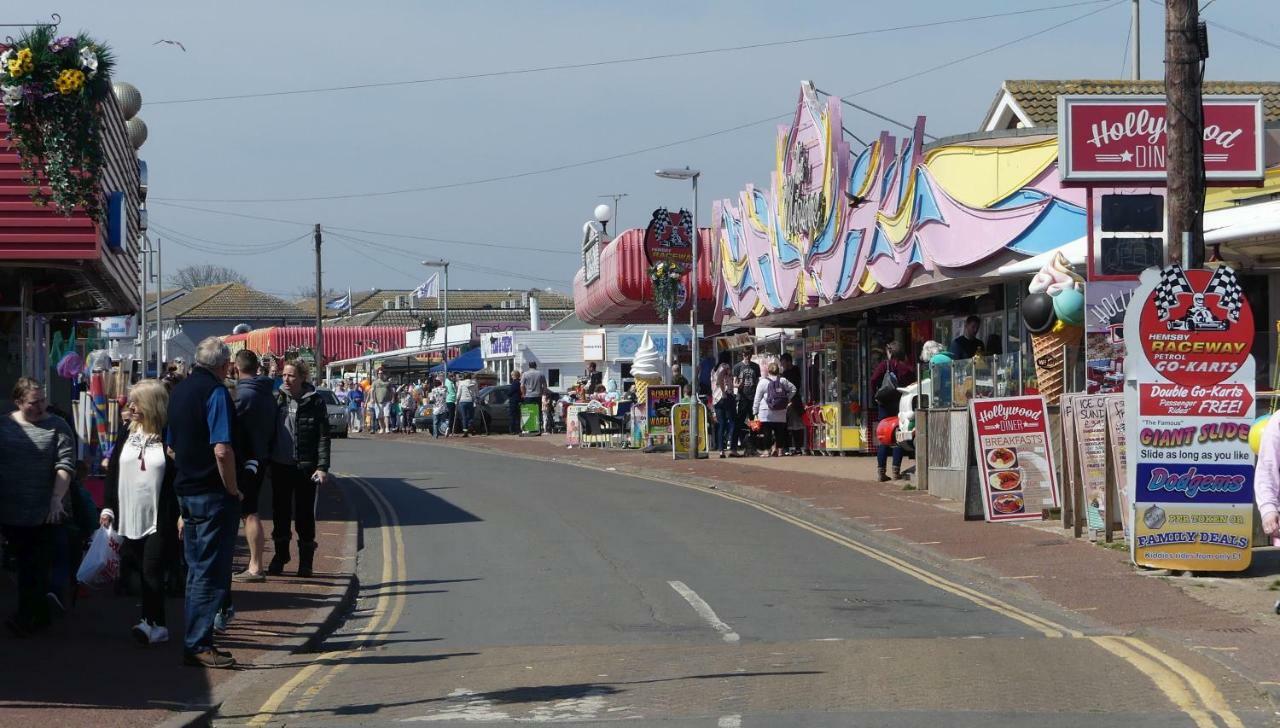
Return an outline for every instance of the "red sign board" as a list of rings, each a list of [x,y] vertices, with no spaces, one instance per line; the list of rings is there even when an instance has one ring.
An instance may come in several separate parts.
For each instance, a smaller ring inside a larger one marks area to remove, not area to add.
[[[687,270],[691,267],[693,259],[692,250],[692,215],[686,210],[670,213],[665,207],[655,210],[645,233],[644,242],[645,255],[650,265],[655,265],[660,262],[674,263]]]
[[[1156,372],[1175,384],[1202,388],[1224,382],[1239,370],[1250,355],[1254,337],[1252,313],[1235,273],[1230,267],[1223,265],[1213,270],[1201,269],[1186,270],[1174,265],[1162,270],[1159,283],[1142,304],[1139,325],[1140,338],[1137,343],[1143,355]]]
[[[1048,415],[1044,398],[1038,395],[995,399],[974,399],[969,403],[974,434],[984,511],[987,521],[1035,520],[1042,519],[1041,509],[1058,505],[1056,475],[1048,433]]]
[[[1059,169],[1062,180],[1096,182],[1146,180],[1164,180],[1166,176],[1166,100],[1164,96],[1059,96]],[[1203,100],[1204,134],[1204,166],[1207,180],[1253,181],[1262,180],[1264,171],[1264,128],[1261,96],[1206,96]]]

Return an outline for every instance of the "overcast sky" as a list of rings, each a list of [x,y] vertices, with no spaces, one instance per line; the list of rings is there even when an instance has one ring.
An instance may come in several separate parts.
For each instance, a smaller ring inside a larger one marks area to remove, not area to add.
[[[412,287],[424,276],[417,260],[437,256],[452,260],[451,287],[571,288],[583,223],[604,194],[627,193],[619,208],[622,227],[642,226],[655,206],[688,206],[688,184],[653,178],[655,167],[688,165],[703,170],[700,221],[707,222],[712,199],[733,196],[748,182],[767,185],[772,162],[774,121],[684,144],[595,164],[490,183],[386,196],[293,202],[213,202],[355,194],[469,182],[597,159],[685,139],[792,111],[802,78],[904,122],[923,113],[934,136],[975,131],[1003,78],[1119,78],[1129,27],[1130,3],[1095,4],[930,28],[589,68],[304,95],[167,104],[182,99],[450,76],[719,48],[1068,4],[1074,0],[938,0],[767,2],[755,0],[372,2],[75,2],[8,4],[2,22],[30,22],[60,11],[65,31],[84,30],[112,46],[118,58],[117,77],[141,88],[150,136],[141,153],[150,167],[152,235],[165,238],[165,266],[215,260],[240,270],[263,290],[285,295],[314,280],[310,224],[510,246],[488,247],[333,231],[409,251],[402,254],[327,235],[325,247],[326,288]],[[1275,80],[1280,51],[1213,29],[1208,75],[1214,79]],[[1280,1],[1212,0],[1205,18],[1279,42]],[[1163,8],[1142,0],[1143,77],[1162,73]],[[1099,9],[1098,14],[972,60],[952,61]],[[885,124],[846,107],[845,126],[864,139],[875,135]],[[304,237],[303,241],[255,255],[243,254],[247,246]],[[946,67],[866,94],[852,93],[942,64]],[[175,204],[298,222],[273,222],[181,209]],[[186,236],[183,248],[169,229]]]

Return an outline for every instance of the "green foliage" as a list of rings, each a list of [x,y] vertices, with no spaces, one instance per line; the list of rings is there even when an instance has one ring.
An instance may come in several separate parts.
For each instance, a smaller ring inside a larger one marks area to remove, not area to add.
[[[56,28],[42,25],[22,35],[12,47],[0,46],[0,89],[10,128],[9,139],[13,142],[25,171],[24,182],[32,187],[32,199],[39,205],[53,204],[60,213],[68,216],[80,205],[94,219],[102,219],[101,174],[106,161],[100,133],[101,114],[100,105],[112,92],[110,79],[115,60],[108,47],[84,35],[55,37]]]

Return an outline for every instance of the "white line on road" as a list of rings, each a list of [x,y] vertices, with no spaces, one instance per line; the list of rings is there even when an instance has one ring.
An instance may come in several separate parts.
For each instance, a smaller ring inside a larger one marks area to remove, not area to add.
[[[742,723],[742,719],[741,715],[727,715],[719,717],[717,724],[717,728],[741,728]]]
[[[734,643],[738,642],[740,637],[730,626],[721,620],[710,606],[700,596],[681,581],[669,581],[668,584],[689,603],[702,619],[721,634],[724,641]]]

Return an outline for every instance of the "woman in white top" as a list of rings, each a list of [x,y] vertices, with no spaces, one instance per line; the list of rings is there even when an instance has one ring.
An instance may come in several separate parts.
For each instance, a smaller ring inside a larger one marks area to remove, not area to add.
[[[780,366],[776,360],[768,364],[767,373],[757,386],[754,398],[753,415],[764,424],[770,434],[770,451],[762,456],[781,456],[788,439],[787,424],[787,412],[790,402],[796,391],[795,386],[788,380],[780,376]]]
[[[163,439],[168,407],[168,390],[158,380],[144,380],[132,387],[126,406],[131,417],[128,437],[124,442],[115,467],[108,470],[105,485],[104,508],[99,519],[105,528],[114,522],[123,539],[121,556],[141,566],[142,598],[141,620],[130,631],[143,646],[167,641],[169,637],[165,619],[164,588],[166,570],[175,567],[179,517],[178,504],[173,484],[176,468],[167,454]]]

